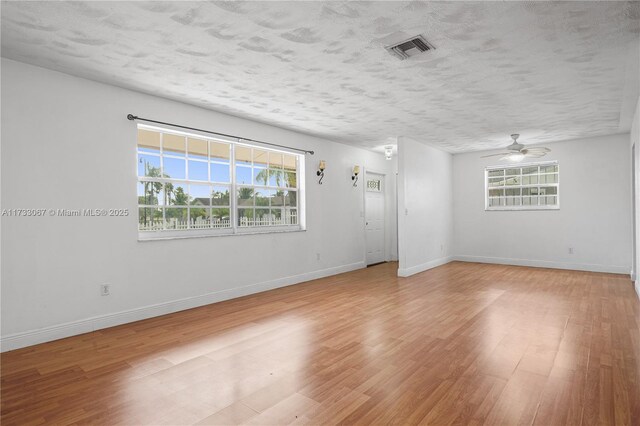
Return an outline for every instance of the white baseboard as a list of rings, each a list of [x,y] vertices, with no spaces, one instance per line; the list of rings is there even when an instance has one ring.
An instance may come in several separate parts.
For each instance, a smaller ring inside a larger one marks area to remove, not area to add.
[[[452,255],[447,257],[437,259],[421,264],[407,268],[399,268],[397,273],[398,277],[408,277],[415,274],[443,265],[452,261],[453,259]]]
[[[490,257],[463,255],[457,255],[452,258],[458,261],[484,263],[523,266],[546,268],[584,271],[623,274],[629,274],[629,266],[622,266],[595,264],[574,263],[537,260],[506,258]]]
[[[205,294],[109,314],[98,316],[38,329],[2,336],[0,340],[0,351],[4,352],[46,342],[145,319],[206,305],[235,298],[338,274],[363,268],[367,265],[364,261],[325,269],[230,289],[222,290]]]

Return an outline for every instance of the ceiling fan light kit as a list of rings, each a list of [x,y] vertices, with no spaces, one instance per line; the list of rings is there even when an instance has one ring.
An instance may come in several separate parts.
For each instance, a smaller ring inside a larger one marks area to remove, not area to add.
[[[524,144],[518,143],[519,134],[512,134],[511,136],[513,143],[506,147],[507,152],[505,152],[483,156],[482,158],[485,158],[497,156],[501,156],[501,160],[508,160],[514,162],[519,162],[526,158],[539,158],[544,156],[551,151],[549,148],[543,147],[538,147],[526,148]]]

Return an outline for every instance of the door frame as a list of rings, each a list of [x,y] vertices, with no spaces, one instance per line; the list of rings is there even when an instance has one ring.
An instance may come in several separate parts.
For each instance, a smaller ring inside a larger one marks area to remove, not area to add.
[[[389,254],[387,248],[387,240],[388,224],[389,220],[387,210],[387,194],[388,196],[387,184],[388,180],[387,173],[379,170],[363,167],[362,181],[363,205],[363,214],[362,229],[364,240],[364,258],[365,268],[367,265],[367,246],[366,223],[367,210],[366,209],[366,198],[367,192],[366,183],[368,174],[375,174],[382,177],[384,208],[384,227],[383,240],[384,262],[389,262]]]
[[[636,176],[638,172],[637,168],[638,166],[636,159],[636,144],[633,144],[631,148],[632,158],[631,170],[632,178],[632,250],[632,262],[631,279],[634,283],[637,282],[639,274],[638,273],[638,255],[637,251],[638,245],[638,215],[637,211],[638,207],[637,202],[637,194],[638,190]]]

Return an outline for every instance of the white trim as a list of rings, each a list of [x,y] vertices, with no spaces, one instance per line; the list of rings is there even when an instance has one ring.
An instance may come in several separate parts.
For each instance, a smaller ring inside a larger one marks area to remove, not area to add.
[[[449,256],[437,259],[421,264],[407,268],[399,268],[397,274],[398,277],[408,277],[415,274],[446,264],[454,260],[452,256]]]
[[[483,263],[522,266],[559,269],[609,273],[624,274],[628,274],[629,270],[627,266],[623,266],[596,264],[576,263],[551,261],[508,258],[491,257],[464,255],[457,255],[452,257],[457,261]]]
[[[205,294],[132,309],[115,313],[92,317],[75,321],[38,329],[2,336],[0,340],[0,351],[4,352],[29,346],[119,325],[172,313],[248,295],[266,291],[355,270],[365,268],[365,261],[348,264],[253,284],[241,287],[217,291]]]
[[[634,283],[634,288],[639,299],[640,297],[640,280],[636,280]]]

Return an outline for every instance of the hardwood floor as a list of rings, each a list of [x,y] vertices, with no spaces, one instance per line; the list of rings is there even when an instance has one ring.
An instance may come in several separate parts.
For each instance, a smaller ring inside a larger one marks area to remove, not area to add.
[[[370,268],[2,354],[2,424],[238,424],[450,424],[640,424],[640,305],[628,277],[619,275],[454,262],[406,279],[394,276],[398,264],[383,264]]]

